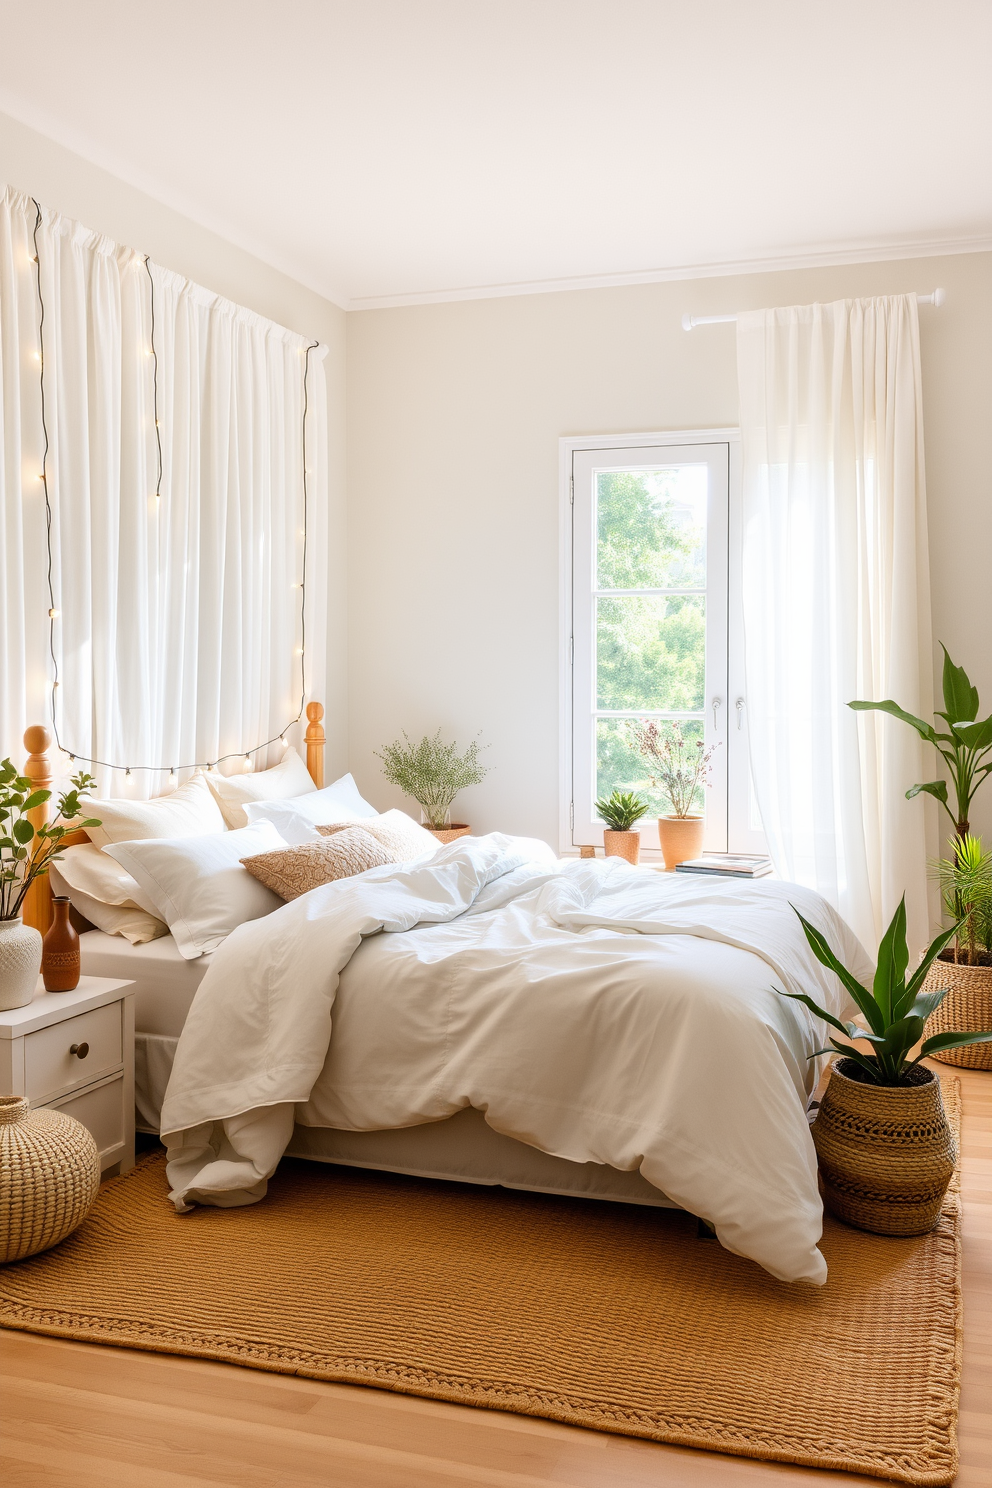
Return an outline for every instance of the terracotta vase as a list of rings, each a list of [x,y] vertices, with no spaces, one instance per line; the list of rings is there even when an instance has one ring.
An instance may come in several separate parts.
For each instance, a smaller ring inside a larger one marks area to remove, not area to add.
[[[19,916],[0,920],[0,1010],[11,1010],[29,1004],[34,996],[42,955],[42,938],[37,929],[24,925]]]
[[[825,1206],[841,1220],[870,1232],[888,1235],[918,1235],[933,1229],[940,1215],[944,1195],[953,1174],[956,1157],[955,1144],[943,1107],[940,1083],[933,1072],[918,1065],[914,1085],[891,1087],[869,1084],[853,1078],[847,1071],[858,1071],[852,1060],[840,1059],[833,1062],[829,1082],[811,1131],[818,1158]]]
[[[618,830],[604,829],[603,835],[605,856],[622,858],[632,865],[637,865],[639,861],[640,839],[640,832],[635,830]]]
[[[79,936],[69,920],[70,900],[64,896],[52,896],[53,922],[44,937],[41,968],[45,987],[48,992],[66,992],[76,989],[80,978],[80,949]]]
[[[665,816],[658,819],[659,836],[666,869],[670,871],[675,869],[679,863],[698,857],[702,853],[705,824],[704,816],[689,816],[685,817]]]
[[[446,827],[442,829],[427,828],[442,844],[446,844],[471,833],[471,828],[468,824],[451,823]]]

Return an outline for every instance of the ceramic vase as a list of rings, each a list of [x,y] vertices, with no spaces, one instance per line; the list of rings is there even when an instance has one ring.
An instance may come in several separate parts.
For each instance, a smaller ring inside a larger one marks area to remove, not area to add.
[[[42,955],[42,937],[35,928],[23,925],[21,917],[0,920],[0,1010],[11,1010],[28,1004],[34,996]]]
[[[954,1140],[944,1112],[939,1079],[927,1068],[917,1065],[916,1084],[893,1087],[864,1083],[844,1071],[857,1069],[852,1060],[835,1060],[823,1099],[811,1130],[819,1162],[825,1206],[837,1217],[858,1228],[885,1235],[917,1235],[933,1229],[939,1219],[944,1195],[954,1171],[956,1156]]]
[[[698,857],[702,851],[705,825],[705,819],[702,815],[682,817],[666,816],[658,818],[659,837],[666,869],[670,871],[675,869],[679,863]]]
[[[74,990],[78,984],[81,970],[79,937],[69,918],[70,902],[66,896],[52,896],[53,920],[43,939],[42,972],[45,987],[48,992],[59,993]]]

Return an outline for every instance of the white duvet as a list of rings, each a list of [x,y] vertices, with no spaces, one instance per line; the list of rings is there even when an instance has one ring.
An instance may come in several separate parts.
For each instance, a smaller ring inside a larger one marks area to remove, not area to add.
[[[439,1120],[468,1105],[481,1110],[494,1129],[557,1156],[639,1172],[677,1203],[713,1224],[724,1247],[755,1260],[780,1279],[825,1282],[816,1160],[805,1113],[824,1029],[803,1006],[772,990],[806,991],[841,1018],[854,1014],[838,981],[811,954],[790,901],[819,928],[858,977],[870,976],[871,966],[851,931],[819,896],[793,884],[658,875],[615,860],[558,862],[543,843],[495,835],[454,843],[417,865],[383,868],[312,891],[266,918],[241,925],[214,954],[179,1041],[162,1115],[173,1201],[182,1213],[196,1203],[230,1206],[259,1201],[297,1122],[357,1130],[394,1128]]]

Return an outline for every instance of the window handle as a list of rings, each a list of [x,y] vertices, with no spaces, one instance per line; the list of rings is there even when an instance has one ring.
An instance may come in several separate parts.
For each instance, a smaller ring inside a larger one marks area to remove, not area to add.
[[[737,728],[739,732],[742,728],[742,720],[743,714],[746,708],[746,703],[744,697],[740,697],[736,700]]]
[[[718,710],[722,705],[722,701],[720,697],[713,697],[711,704],[713,712],[713,728],[714,732],[718,732]]]

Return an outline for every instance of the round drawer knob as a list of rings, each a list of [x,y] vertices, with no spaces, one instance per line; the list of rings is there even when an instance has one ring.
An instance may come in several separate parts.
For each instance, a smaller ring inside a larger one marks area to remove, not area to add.
[[[75,1055],[80,1059],[84,1059],[88,1056],[89,1050],[89,1046],[88,1041],[71,1045],[69,1051],[70,1055]]]

